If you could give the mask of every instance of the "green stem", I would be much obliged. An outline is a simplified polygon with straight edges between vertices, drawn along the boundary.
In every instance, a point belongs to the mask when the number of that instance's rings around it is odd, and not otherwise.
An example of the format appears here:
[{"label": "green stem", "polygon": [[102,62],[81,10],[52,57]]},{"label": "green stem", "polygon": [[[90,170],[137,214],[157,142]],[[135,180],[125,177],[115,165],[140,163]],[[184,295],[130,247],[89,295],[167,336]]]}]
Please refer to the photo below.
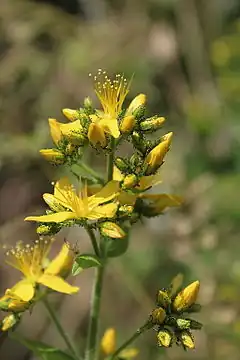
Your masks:
[{"label": "green stem", "polygon": [[42,300],[47,310],[59,333],[60,334],[72,355],[73,355],[74,359],[79,360],[79,357],[71,340],[68,336],[68,335],[63,328],[54,310],[48,300],[47,297],[43,297]]},{"label": "green stem", "polygon": [[100,302],[101,299],[102,289],[104,270],[104,266],[103,266],[96,268],[96,273],[95,280],[92,293],[91,308],[90,318],[88,332],[87,345],[86,349],[85,360],[93,360],[96,358],[97,348],[98,329],[99,325]]},{"label": "green stem", "polygon": [[93,248],[94,248],[95,254],[99,257],[100,257],[100,253],[97,241],[94,233],[92,229],[88,227],[85,228],[91,240]]},{"label": "green stem", "polygon": [[113,177],[113,170],[114,156],[115,144],[115,140],[112,136],[110,145],[111,147],[111,151],[108,155],[107,160],[107,181],[111,181]]},{"label": "green stem", "polygon": [[146,324],[141,327],[127,340],[111,355],[110,360],[112,360],[116,357],[129,345],[134,341],[142,334],[147,330],[150,328],[149,322],[146,323]]},{"label": "green stem", "polygon": [[103,184],[104,184],[104,180],[101,176],[100,177],[98,173],[89,166],[83,162],[81,162],[76,164],[80,167],[94,178],[98,183]]}]

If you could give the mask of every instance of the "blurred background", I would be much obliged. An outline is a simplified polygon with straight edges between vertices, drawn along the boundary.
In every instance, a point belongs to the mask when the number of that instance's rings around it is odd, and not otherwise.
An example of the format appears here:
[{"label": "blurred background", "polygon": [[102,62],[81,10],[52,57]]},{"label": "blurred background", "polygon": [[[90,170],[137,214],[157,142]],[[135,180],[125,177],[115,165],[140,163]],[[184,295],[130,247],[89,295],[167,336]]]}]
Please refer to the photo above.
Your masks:
[{"label": "blurred background", "polygon": [[[159,189],[184,195],[185,203],[180,209],[171,210],[165,215],[134,227],[129,251],[123,256],[111,261],[106,275],[102,311],[101,333],[109,326],[117,327],[119,344],[144,322],[154,304],[156,290],[167,285],[173,276],[180,272],[184,274],[186,283],[198,279],[202,280],[200,300],[204,307],[198,319],[204,323],[204,330],[196,334],[196,350],[187,353],[177,347],[164,351],[156,346],[155,332],[151,331],[135,343],[140,349],[139,359],[200,359],[240,359],[240,225],[240,119],[240,2],[235,0],[96,0],[0,0],[0,230],[1,244],[14,244],[17,240],[31,241],[36,238],[35,225],[23,222],[24,217],[35,212],[41,213],[45,207],[41,197],[42,193],[51,191],[51,181],[59,177],[59,171],[40,158],[38,149],[51,146],[47,119],[52,116],[63,122],[62,107],[78,108],[86,95],[94,96],[92,84],[87,74],[103,67],[110,73],[123,72],[128,76],[134,73],[134,80],[127,102],[140,92],[147,93],[150,114],[159,113],[167,118],[164,131],[175,131],[173,146],[161,171],[164,182]],[[75,280],[81,287],[80,295],[56,298],[61,320],[81,348],[85,342],[93,271],[87,270]],[[39,303],[30,314],[26,314],[18,331],[23,335],[65,348],[54,327],[50,327],[45,309]],[[34,356],[14,340],[6,339],[0,349],[0,360],[33,360]],[[54,245],[57,251],[64,236],[72,243],[78,238],[80,251],[89,250],[89,241],[84,231],[74,228],[58,235],[59,241]],[[2,293],[19,279],[19,274],[4,264],[4,256],[2,251],[0,267],[0,289]],[[103,158],[90,153],[89,162],[103,172]]]}]

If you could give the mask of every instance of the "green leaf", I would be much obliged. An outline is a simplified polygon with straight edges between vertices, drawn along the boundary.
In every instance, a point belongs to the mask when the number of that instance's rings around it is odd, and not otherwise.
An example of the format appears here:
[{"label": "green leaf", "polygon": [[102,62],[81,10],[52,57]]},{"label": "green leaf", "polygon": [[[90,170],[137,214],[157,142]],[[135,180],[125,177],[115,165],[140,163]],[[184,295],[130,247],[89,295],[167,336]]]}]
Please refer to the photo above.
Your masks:
[{"label": "green leaf", "polygon": [[72,275],[76,276],[78,274],[84,269],[90,268],[93,267],[102,266],[101,261],[96,255],[88,254],[82,254],[78,256],[76,258],[72,268]]},{"label": "green leaf", "polygon": [[38,357],[43,360],[75,360],[74,358],[65,352],[57,348],[53,347],[41,342],[33,340],[30,340],[22,337],[18,334],[14,333],[14,336],[12,333],[12,338],[13,338],[30,350]]},{"label": "green leaf", "polygon": [[127,251],[129,244],[129,235],[128,235],[123,238],[119,239],[115,239],[107,238],[107,246],[106,244],[107,252],[107,256],[110,257],[117,257],[122,255]]}]

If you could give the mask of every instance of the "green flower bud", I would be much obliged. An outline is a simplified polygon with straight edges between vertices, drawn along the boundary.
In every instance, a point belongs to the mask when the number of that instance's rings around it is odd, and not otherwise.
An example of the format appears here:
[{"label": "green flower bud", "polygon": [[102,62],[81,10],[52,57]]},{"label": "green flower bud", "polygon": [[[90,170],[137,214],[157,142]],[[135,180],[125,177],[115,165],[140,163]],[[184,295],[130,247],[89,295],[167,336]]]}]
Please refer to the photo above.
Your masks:
[{"label": "green flower bud", "polygon": [[159,290],[157,296],[157,304],[160,306],[164,306],[162,307],[166,308],[171,304],[171,300],[169,296],[167,291],[163,290]]},{"label": "green flower bud", "polygon": [[151,317],[151,321],[154,325],[155,324],[161,325],[164,321],[166,317],[166,313],[164,309],[160,307],[155,309],[154,309],[151,314],[150,319]]},{"label": "green flower bud", "polygon": [[84,100],[84,108],[88,110],[90,109],[91,110],[93,109],[93,105],[92,101],[90,97],[86,97]]},{"label": "green flower bud", "polygon": [[147,131],[151,132],[156,131],[160,128],[165,121],[165,118],[163,117],[154,117],[145,120],[140,123],[140,129],[143,131]]},{"label": "green flower bud", "polygon": [[179,329],[183,330],[185,329],[189,329],[190,327],[191,321],[186,319],[176,319],[176,323]]},{"label": "green flower bud", "polygon": [[109,221],[107,222],[102,223],[100,227],[100,231],[103,236],[106,236],[112,238],[122,238],[126,236],[125,232],[123,231],[121,227],[116,224],[112,222]]},{"label": "green flower bud", "polygon": [[7,331],[13,327],[19,322],[20,318],[15,314],[9,314],[11,315],[7,315],[2,321],[2,323],[1,330],[3,331]]},{"label": "green flower bud", "polygon": [[166,348],[170,347],[173,339],[173,335],[171,334],[169,330],[165,329],[161,330],[160,330],[157,335],[158,343],[159,346],[166,347]]},{"label": "green flower bud", "polygon": [[115,164],[119,170],[124,172],[128,170],[129,169],[129,165],[128,165],[127,161],[120,157],[117,157],[115,160]]}]

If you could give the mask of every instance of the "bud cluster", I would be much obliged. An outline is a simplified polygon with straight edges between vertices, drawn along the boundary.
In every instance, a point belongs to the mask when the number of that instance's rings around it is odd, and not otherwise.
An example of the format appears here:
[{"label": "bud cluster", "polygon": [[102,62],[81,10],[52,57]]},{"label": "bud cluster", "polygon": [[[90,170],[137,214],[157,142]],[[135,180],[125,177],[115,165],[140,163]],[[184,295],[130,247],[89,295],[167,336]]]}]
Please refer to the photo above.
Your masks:
[{"label": "bud cluster", "polygon": [[172,282],[168,289],[162,289],[158,291],[156,303],[157,303],[157,307],[152,312],[149,318],[149,321],[157,332],[157,339],[159,346],[166,347],[166,348],[170,347],[175,343],[181,346],[185,349],[192,349],[195,347],[194,338],[192,334],[192,330],[199,330],[203,327],[201,323],[188,317],[188,313],[198,312],[200,309],[200,305],[196,303],[200,285],[199,281],[195,281],[182,290],[180,290],[182,279],[181,275],[178,275]]}]

